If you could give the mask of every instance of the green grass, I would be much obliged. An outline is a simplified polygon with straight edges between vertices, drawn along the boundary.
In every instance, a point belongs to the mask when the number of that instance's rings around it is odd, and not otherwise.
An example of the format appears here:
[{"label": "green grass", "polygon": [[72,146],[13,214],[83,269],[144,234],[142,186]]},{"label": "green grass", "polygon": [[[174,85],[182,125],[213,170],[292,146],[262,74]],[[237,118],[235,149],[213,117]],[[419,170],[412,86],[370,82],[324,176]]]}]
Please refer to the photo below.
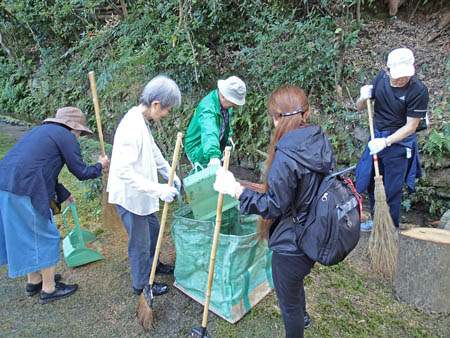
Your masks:
[{"label": "green grass", "polygon": [[[80,182],[64,168],[59,179],[76,197],[81,226],[97,233],[106,259],[73,269],[67,267],[63,259],[57,264],[57,271],[63,274],[65,283],[78,282],[80,287],[79,291],[67,299],[44,305],[38,303],[37,297],[29,298],[24,296],[25,278],[8,279],[6,266],[0,267],[0,328],[1,336],[16,337],[54,336],[75,337],[93,336],[98,337],[133,337],[146,336],[135,318],[135,308],[139,299],[131,294],[131,282],[125,242],[119,242],[113,234],[101,227],[101,194],[89,194],[92,185]],[[317,264],[305,279],[305,287],[307,299],[307,309],[312,319],[312,324],[305,332],[305,337],[448,337],[450,330],[450,316],[427,314],[394,299],[389,284],[371,273],[357,246],[350,259],[330,268]],[[276,296],[273,291],[237,323],[233,325],[209,313],[208,330],[213,337],[284,337],[284,328]],[[153,310],[154,317],[152,337],[186,337],[192,328],[201,326],[203,307],[171,286],[169,294],[155,298]],[[178,203],[171,203],[162,252],[164,263],[176,259],[168,253],[167,246],[171,243],[170,232],[173,211],[178,207]],[[3,154],[14,144],[0,135],[1,150]],[[157,276],[157,280],[172,285],[174,278]],[[62,225],[62,217],[56,216],[56,224]]]},{"label": "green grass", "polygon": [[4,156],[12,147],[16,142],[16,140],[12,138],[9,138],[4,136],[2,131],[0,131],[0,158],[1,160]]}]

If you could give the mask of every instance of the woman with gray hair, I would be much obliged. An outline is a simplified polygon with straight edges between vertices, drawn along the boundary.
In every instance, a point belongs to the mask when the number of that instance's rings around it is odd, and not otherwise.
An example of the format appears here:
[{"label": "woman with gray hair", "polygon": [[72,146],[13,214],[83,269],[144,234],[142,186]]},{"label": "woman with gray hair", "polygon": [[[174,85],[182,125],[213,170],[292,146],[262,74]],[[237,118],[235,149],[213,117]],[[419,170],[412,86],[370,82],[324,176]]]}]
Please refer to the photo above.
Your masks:
[{"label": "woman with gray hair", "polygon": [[[149,121],[157,121],[169,114],[171,108],[181,106],[181,94],[176,82],[164,75],[158,75],[147,84],[142,92],[140,104],[131,108],[125,115],[119,124],[115,133],[107,189],[109,196],[109,203],[115,204],[119,214],[129,236],[128,251],[131,273],[133,281],[133,293],[139,295],[145,286],[149,284],[149,277],[152,265],[160,225],[156,214],[159,209],[159,199],[169,203],[173,200],[181,186],[181,180],[175,175],[174,180],[175,188],[158,182],[158,172],[163,178],[168,180],[170,172],[170,165],[163,157],[153,138]],[[155,296],[164,294],[169,290],[167,285],[154,282],[152,290]],[[168,265],[158,262],[156,274],[173,274],[173,266]]]}]

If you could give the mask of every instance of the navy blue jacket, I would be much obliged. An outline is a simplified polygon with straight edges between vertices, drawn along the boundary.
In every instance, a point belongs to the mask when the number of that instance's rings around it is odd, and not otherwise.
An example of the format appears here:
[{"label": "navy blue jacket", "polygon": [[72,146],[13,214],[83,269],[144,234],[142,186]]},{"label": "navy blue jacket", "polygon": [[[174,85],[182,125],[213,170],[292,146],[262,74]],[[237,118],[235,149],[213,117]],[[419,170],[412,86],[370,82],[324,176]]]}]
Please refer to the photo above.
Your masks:
[{"label": "navy blue jacket", "polygon": [[[279,253],[290,255],[301,255],[302,251],[297,247],[294,227],[305,223],[313,199],[324,176],[334,169],[334,158],[331,145],[320,127],[310,126],[294,130],[284,135],[275,146],[275,155],[268,176],[268,191],[263,194],[247,189],[240,195],[240,211],[244,214],[257,214],[266,219],[272,219],[268,244],[270,249]],[[295,203],[296,213],[300,220],[298,224],[293,223],[291,206]]]},{"label": "navy blue jacket", "polygon": [[39,214],[50,218],[49,203],[57,194],[57,202],[64,202],[71,194],[57,181],[58,176],[65,163],[70,171],[80,180],[85,180],[102,176],[102,167],[100,163],[88,167],[82,160],[80,146],[76,138],[69,129],[59,124],[48,123],[41,126],[35,127],[25,134],[3,158],[0,162],[0,190],[6,191],[23,196],[30,196],[32,204]]}]

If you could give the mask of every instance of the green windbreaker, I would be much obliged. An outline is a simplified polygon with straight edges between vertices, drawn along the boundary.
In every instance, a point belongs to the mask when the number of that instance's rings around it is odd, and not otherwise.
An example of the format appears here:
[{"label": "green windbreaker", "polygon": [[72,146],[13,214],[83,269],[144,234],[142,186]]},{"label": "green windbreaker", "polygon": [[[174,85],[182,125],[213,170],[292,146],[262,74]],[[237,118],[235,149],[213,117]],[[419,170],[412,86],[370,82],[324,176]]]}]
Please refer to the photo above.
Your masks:
[{"label": "green windbreaker", "polygon": [[232,136],[231,123],[231,116],[232,108],[228,109],[229,115],[229,123],[225,128],[224,135],[220,143],[219,140],[219,135],[223,120],[220,110],[220,105],[219,101],[218,90],[216,89],[203,98],[199,104],[186,132],[185,145],[185,150],[192,163],[199,162],[202,166],[206,166],[211,158],[222,158],[222,153],[229,140]]}]

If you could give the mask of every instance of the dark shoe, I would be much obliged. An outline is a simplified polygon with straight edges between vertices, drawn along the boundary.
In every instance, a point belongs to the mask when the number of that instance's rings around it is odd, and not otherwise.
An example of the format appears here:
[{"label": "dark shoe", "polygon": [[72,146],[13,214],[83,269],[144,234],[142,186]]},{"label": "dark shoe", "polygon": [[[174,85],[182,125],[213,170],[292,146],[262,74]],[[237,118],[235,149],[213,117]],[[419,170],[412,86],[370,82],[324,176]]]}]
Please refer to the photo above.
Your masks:
[{"label": "dark shoe", "polygon": [[309,314],[305,311],[304,316],[304,328],[307,329],[305,328],[309,327],[310,323],[310,318]]},{"label": "dark shoe", "polygon": [[[152,290],[153,296],[157,296],[162,295],[168,292],[168,285],[160,283],[154,282],[153,285]],[[133,287],[133,293],[136,295],[140,295],[143,291],[143,289]]]},{"label": "dark shoe", "polygon": [[143,289],[141,288],[137,288],[133,287],[133,293],[136,295],[140,295],[142,293]]},{"label": "dark shoe", "polygon": [[67,285],[63,283],[56,283],[55,287],[55,291],[51,293],[47,293],[42,290],[40,292],[40,301],[38,301],[42,304],[54,301],[71,295],[78,289],[78,285],[77,284]]},{"label": "dark shoe", "polygon": [[156,270],[156,274],[169,275],[173,275],[174,273],[174,266],[166,264],[164,264],[160,262],[157,267]]},{"label": "dark shoe", "polygon": [[[27,283],[26,286],[26,295],[29,297],[33,296],[39,292],[42,288],[42,280],[41,282],[37,284]],[[59,274],[55,274],[54,279],[55,282],[59,282],[62,278],[63,277]]]},{"label": "dark shoe", "polygon": [[159,283],[154,282],[152,288],[152,292],[154,296],[159,296],[164,294],[168,292],[168,286],[167,284]]}]

